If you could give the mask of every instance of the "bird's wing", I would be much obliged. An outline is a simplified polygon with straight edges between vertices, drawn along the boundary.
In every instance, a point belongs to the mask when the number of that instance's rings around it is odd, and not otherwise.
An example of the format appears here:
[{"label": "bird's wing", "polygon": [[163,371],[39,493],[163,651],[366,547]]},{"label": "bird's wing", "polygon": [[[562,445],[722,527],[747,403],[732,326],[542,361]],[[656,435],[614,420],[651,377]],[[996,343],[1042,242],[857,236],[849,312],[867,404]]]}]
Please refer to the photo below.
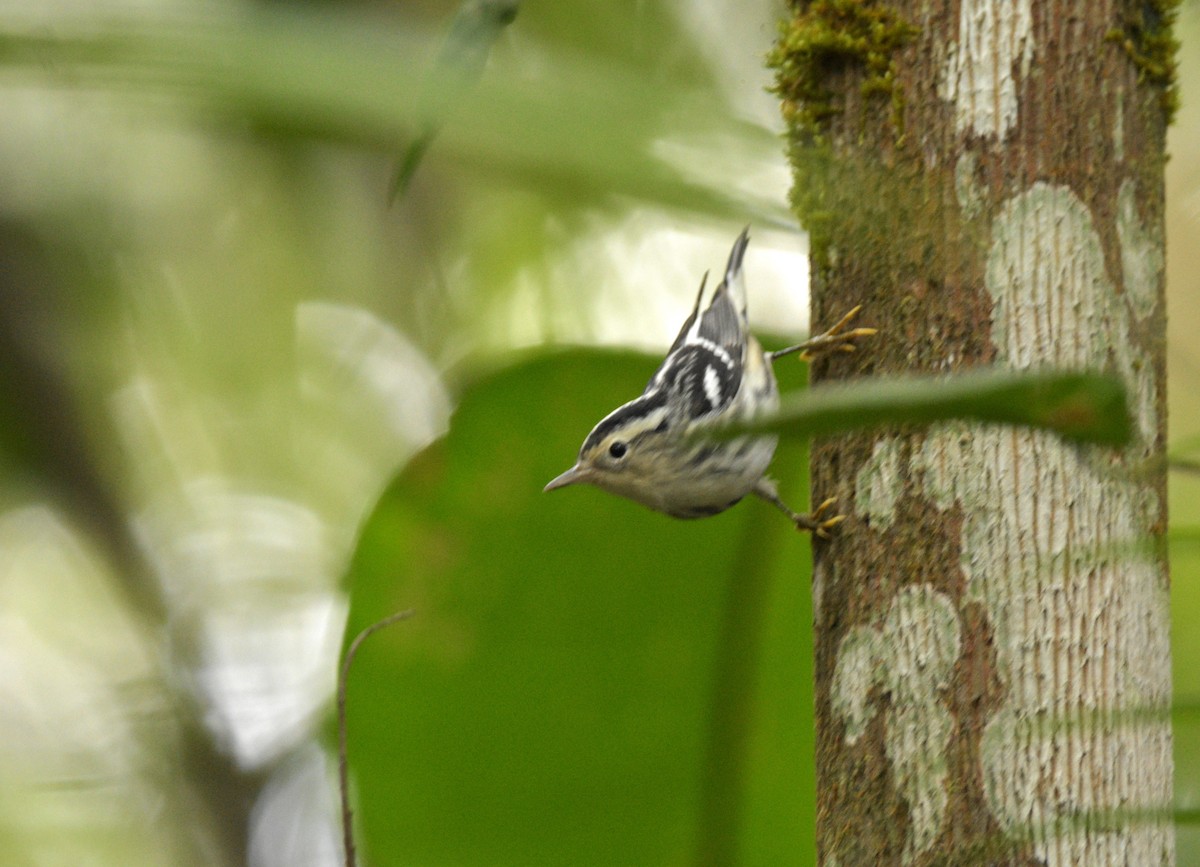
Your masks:
[{"label": "bird's wing", "polygon": [[744,230],[735,242],[728,261],[724,278],[714,292],[706,308],[700,313],[705,289],[703,281],[694,308],[660,367],[647,385],[647,393],[659,389],[666,391],[673,414],[689,420],[721,411],[733,401],[741,384],[747,343],[746,292],[741,264],[749,241],[748,230]]}]

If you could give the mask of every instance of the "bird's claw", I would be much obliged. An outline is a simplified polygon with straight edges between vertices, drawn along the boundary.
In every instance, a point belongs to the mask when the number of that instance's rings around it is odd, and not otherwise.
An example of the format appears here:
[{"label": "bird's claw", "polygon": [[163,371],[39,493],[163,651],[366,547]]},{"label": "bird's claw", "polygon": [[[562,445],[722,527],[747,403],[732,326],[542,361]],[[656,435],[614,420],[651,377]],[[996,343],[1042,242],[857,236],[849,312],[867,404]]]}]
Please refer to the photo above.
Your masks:
[{"label": "bird's claw", "polygon": [[826,331],[804,343],[799,357],[806,361],[810,361],[822,354],[833,351],[848,352],[856,351],[855,341],[860,338],[872,336],[878,333],[878,329],[869,327],[860,327],[848,330],[844,330],[863,308],[861,304],[856,306],[847,313],[834,325]]},{"label": "bird's claw", "polygon": [[798,530],[811,532],[820,539],[831,539],[830,531],[845,520],[846,516],[842,514],[837,514],[822,520],[822,515],[836,503],[837,497],[832,497],[825,500],[810,514],[800,515],[795,515],[795,523]]}]

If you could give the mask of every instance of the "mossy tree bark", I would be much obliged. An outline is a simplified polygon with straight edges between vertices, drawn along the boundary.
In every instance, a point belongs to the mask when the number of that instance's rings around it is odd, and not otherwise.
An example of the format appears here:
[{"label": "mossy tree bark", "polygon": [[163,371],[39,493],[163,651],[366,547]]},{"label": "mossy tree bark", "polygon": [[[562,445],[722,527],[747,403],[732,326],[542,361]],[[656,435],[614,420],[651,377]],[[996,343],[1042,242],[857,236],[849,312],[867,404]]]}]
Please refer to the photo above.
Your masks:
[{"label": "mossy tree bark", "polygon": [[815,577],[819,857],[822,864],[1173,864],[1168,574],[1158,541],[1165,529],[1164,415],[1163,175],[1165,132],[1173,94],[1172,3],[1116,0],[797,0],[773,58],[790,130],[797,213],[812,235],[813,323],[823,328],[853,304],[865,304],[863,322],[883,329],[861,352],[816,362],[815,381],[914,371],[950,373],[979,365],[1109,369],[1128,386],[1139,438],[1123,453],[1070,446],[1045,433],[965,424],[841,437],[813,446],[814,499],[835,495],[848,518],[836,539],[817,548]]}]

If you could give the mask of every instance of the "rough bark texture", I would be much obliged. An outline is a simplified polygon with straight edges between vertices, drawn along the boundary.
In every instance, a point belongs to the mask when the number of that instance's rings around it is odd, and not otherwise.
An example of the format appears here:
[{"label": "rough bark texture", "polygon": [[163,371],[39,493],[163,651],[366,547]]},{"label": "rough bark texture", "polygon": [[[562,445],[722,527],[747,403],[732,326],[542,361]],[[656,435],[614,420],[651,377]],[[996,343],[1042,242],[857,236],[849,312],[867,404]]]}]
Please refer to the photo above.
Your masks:
[{"label": "rough bark texture", "polygon": [[1172,864],[1175,856],[1172,824],[1168,575],[1157,541],[1165,530],[1164,422],[1163,165],[1172,71],[1171,4],[1094,0],[818,0],[796,3],[773,58],[791,134],[796,210],[813,235],[813,325],[825,326],[854,304],[865,304],[864,322],[883,329],[862,352],[816,363],[816,381],[908,371],[953,372],[976,366],[1106,368],[1122,378],[1129,390],[1138,440],[1123,453],[1070,446],[1045,433],[968,424],[844,437],[815,444],[812,473],[815,500],[835,495],[848,518],[836,540],[818,548],[815,578],[819,857],[824,865]]}]

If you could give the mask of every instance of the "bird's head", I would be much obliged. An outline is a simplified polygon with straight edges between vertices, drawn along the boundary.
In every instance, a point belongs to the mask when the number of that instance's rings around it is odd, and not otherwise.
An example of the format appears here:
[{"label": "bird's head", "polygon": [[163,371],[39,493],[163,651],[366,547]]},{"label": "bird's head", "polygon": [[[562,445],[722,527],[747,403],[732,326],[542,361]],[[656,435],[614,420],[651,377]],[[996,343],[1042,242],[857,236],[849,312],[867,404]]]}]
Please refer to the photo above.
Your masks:
[{"label": "bird's head", "polygon": [[660,510],[663,506],[663,486],[670,482],[673,466],[667,457],[677,444],[678,436],[673,436],[665,396],[661,394],[647,394],[620,407],[599,422],[584,441],[575,465],[554,479],[544,489],[548,491],[574,484],[589,484]]}]

